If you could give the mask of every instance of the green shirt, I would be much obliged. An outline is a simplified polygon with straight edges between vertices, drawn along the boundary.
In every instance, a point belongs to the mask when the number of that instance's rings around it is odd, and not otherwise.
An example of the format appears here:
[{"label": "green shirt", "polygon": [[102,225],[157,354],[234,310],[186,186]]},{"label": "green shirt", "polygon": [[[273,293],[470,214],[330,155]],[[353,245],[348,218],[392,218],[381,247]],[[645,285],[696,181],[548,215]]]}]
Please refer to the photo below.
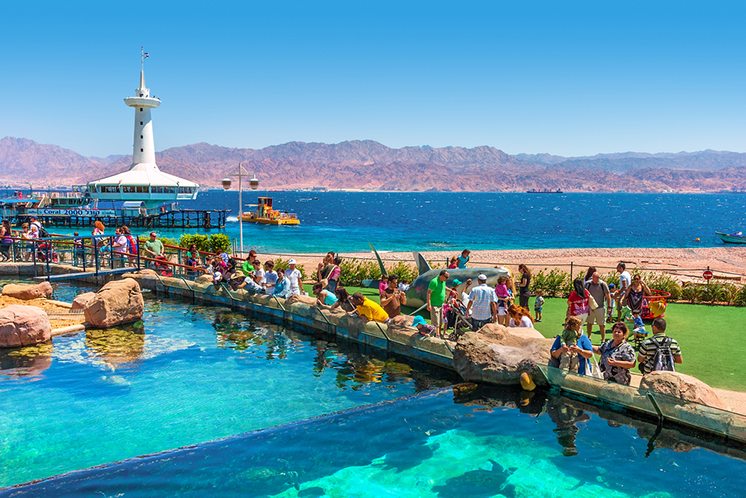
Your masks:
[{"label": "green shirt", "polygon": [[249,277],[251,273],[255,271],[255,269],[253,265],[248,261],[250,260],[245,260],[242,265],[242,272],[245,276]]},{"label": "green shirt", "polygon": [[428,290],[431,291],[430,304],[435,307],[440,307],[444,304],[446,295],[446,281],[441,281],[439,277],[435,277],[428,285]]},{"label": "green shirt", "polygon": [[154,254],[154,255],[158,255],[163,254],[164,249],[164,245],[160,240],[156,239],[157,240],[150,240],[146,241],[144,245],[146,250]]}]

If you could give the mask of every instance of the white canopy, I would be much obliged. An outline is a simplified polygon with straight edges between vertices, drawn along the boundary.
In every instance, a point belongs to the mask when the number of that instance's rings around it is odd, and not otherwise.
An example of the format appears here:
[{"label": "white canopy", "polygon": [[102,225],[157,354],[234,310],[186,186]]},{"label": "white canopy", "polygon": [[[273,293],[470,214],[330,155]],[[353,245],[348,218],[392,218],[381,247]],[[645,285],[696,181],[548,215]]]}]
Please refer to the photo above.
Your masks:
[{"label": "white canopy", "polygon": [[105,178],[89,182],[88,186],[107,186],[118,185],[141,186],[178,187],[198,187],[199,185],[195,183],[161,171],[155,164],[149,163],[141,163],[133,166],[130,170]]}]

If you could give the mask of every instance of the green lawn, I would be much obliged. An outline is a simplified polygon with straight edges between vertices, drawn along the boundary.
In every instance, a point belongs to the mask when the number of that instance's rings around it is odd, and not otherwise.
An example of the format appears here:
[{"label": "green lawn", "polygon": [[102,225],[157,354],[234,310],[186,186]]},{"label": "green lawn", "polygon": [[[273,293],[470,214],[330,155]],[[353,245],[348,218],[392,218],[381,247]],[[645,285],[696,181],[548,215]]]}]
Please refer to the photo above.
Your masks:
[{"label": "green lawn", "polygon": [[[746,331],[746,308],[670,303],[667,309],[666,318],[668,326],[667,333],[678,341],[681,347],[684,363],[676,366],[678,371],[695,376],[710,386],[741,391],[746,391],[746,368],[741,368],[741,358],[746,355],[746,342],[740,342],[740,334]],[[535,328],[546,337],[554,337],[562,331],[566,308],[566,300],[557,298],[546,298],[543,313],[543,321],[535,324]],[[379,302],[377,289],[348,287],[350,293],[359,291],[374,301]],[[592,335],[592,343],[600,344],[600,334],[596,325]],[[411,313],[415,309],[404,307],[403,313]],[[611,324],[607,324],[607,338],[611,337],[609,330]],[[533,313],[533,299],[530,300],[530,308]],[[428,312],[420,312],[427,320]],[[306,290],[310,293],[311,287],[307,286]],[[650,331],[650,323],[645,325]]]}]

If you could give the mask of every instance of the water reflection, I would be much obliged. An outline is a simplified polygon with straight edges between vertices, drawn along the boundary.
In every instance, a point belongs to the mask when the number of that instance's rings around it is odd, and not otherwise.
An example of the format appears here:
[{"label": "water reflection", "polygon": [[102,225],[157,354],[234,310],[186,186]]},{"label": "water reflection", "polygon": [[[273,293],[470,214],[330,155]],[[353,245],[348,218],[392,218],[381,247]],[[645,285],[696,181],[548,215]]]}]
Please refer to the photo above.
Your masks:
[{"label": "water reflection", "polygon": [[0,349],[0,375],[4,375],[12,378],[33,377],[38,377],[51,366],[52,360],[53,347],[52,343],[46,343],[37,345],[11,349]]},{"label": "water reflection", "polygon": [[101,360],[114,370],[122,365],[142,360],[145,350],[146,335],[142,326],[137,327],[133,326],[126,328],[118,328],[87,330],[85,334],[85,345],[89,355]]},{"label": "water reflection", "polygon": [[348,342],[339,343],[321,338],[312,338],[277,325],[261,322],[261,325],[250,320],[239,312],[217,312],[212,322],[216,331],[217,345],[221,348],[229,348],[242,352],[262,350],[267,360],[285,360],[291,350],[300,351],[309,343],[315,351],[311,367],[312,374],[316,377],[321,377],[328,369],[334,373],[336,385],[340,390],[349,389],[356,391],[363,389],[366,385],[382,383],[396,384],[406,382],[414,382],[417,391],[450,385],[456,374],[446,374],[433,377],[432,369],[414,368],[408,363],[396,358],[383,356],[379,351],[369,350],[366,346]]}]

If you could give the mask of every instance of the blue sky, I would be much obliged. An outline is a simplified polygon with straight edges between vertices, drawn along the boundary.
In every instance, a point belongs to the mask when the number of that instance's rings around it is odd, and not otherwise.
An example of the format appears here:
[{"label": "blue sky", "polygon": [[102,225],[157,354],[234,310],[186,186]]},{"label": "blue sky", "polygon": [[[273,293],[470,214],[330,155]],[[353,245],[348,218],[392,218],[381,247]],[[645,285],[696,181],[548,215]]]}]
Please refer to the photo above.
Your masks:
[{"label": "blue sky", "polygon": [[435,1],[251,2],[146,2],[96,1],[43,2],[27,0],[3,3],[0,41],[5,49],[0,89],[2,113],[0,136],[16,136],[59,145],[87,155],[130,154],[133,113],[121,102],[137,85],[141,44],[151,55],[146,64],[147,85],[164,103],[153,113],[157,150],[201,141],[232,147],[260,147],[296,140],[330,142],[369,138],[393,147],[409,145],[491,145],[510,153],[549,153],[573,156],[633,150],[650,152],[713,149],[746,152],[746,2],[590,1],[439,2]]}]

